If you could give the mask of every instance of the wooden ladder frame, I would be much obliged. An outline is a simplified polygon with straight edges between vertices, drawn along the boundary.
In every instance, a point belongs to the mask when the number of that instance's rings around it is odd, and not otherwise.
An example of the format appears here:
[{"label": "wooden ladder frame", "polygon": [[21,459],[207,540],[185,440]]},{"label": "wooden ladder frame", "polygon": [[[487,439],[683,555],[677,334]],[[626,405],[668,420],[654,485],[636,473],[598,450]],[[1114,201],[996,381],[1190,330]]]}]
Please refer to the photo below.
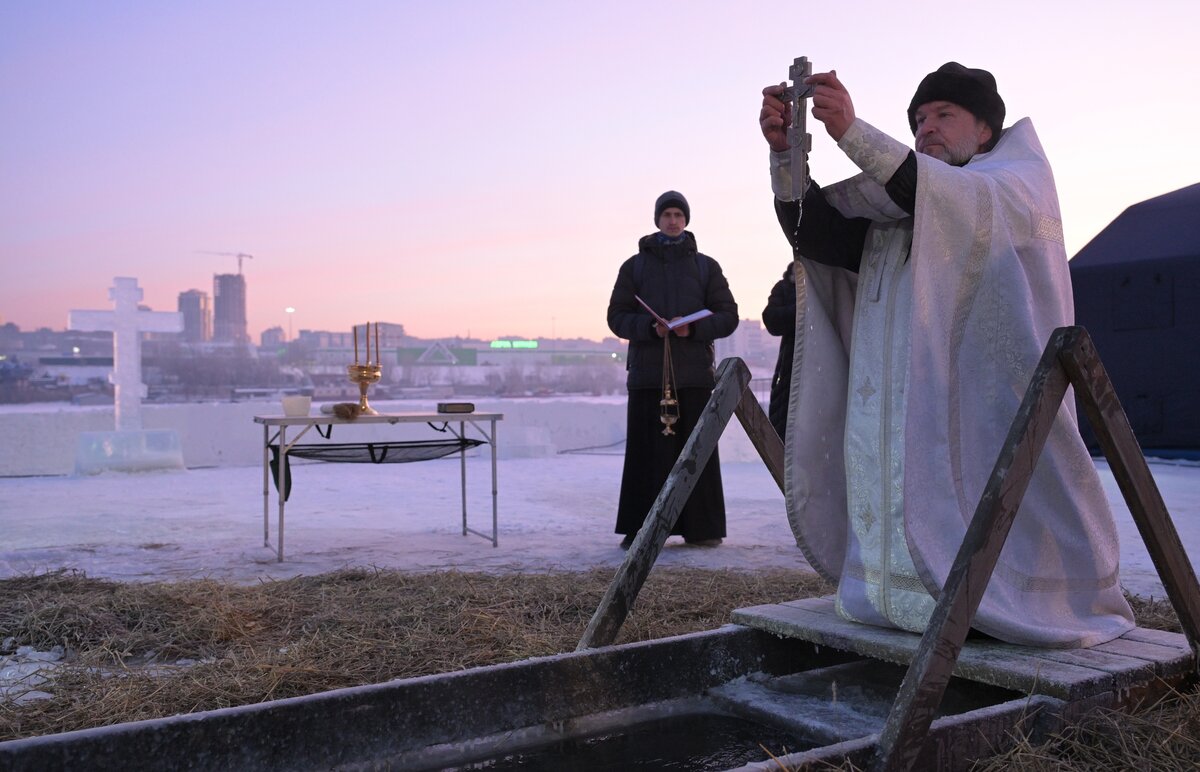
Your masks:
[{"label": "wooden ladder frame", "polygon": [[731,417],[736,414],[780,489],[784,488],[784,446],[749,386],[751,374],[744,362],[736,357],[722,360],[716,371],[716,384],[712,394],[618,570],[584,632],[576,651],[612,644],[616,638],[698,479]]},{"label": "wooden ladder frame", "polygon": [[1069,385],[1074,387],[1171,602],[1193,654],[1193,669],[1200,663],[1200,586],[1124,411],[1088,333],[1082,326],[1055,329],[1026,391],[913,660],[902,683],[879,740],[873,768],[890,772],[913,769],[974,617]]},{"label": "wooden ladder frame", "polygon": [[[1110,380],[1084,327],[1074,326],[1055,329],[1034,372],[921,641],[881,733],[872,768],[892,772],[914,768],[976,612],[1069,385],[1074,387],[1146,546],[1193,653],[1194,667],[1200,674],[1200,585]],[[576,648],[581,650],[613,643],[697,480],[731,416],[735,413],[782,491],[784,487],[783,445],[748,386],[751,374],[740,358],[722,360],[713,394]]]}]

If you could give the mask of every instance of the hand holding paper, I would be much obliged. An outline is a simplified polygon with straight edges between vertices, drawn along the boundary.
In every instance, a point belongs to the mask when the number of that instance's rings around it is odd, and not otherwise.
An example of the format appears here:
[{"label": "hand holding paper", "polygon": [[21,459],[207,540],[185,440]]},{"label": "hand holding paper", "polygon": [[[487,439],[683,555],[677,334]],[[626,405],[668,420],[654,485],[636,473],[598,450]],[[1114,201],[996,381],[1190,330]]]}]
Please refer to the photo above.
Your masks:
[{"label": "hand holding paper", "polygon": [[[693,322],[713,315],[712,311],[708,309],[703,309],[684,316],[678,317],[669,321],[663,317],[652,308],[643,300],[639,296],[635,295],[635,299],[653,316],[655,320],[667,330],[676,331],[680,328],[685,327]],[[690,334],[690,329],[677,333],[685,337]]]}]

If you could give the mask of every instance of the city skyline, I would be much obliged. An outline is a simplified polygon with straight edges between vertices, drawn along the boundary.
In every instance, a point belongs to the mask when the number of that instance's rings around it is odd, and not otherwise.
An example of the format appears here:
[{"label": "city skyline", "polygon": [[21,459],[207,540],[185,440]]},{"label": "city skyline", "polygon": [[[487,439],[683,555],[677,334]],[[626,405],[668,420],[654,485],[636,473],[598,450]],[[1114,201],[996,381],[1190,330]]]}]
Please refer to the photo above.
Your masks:
[{"label": "city skyline", "polygon": [[[365,0],[349,10],[291,3],[175,5],[129,0],[117,3],[6,4],[0,11],[0,209],[0,317],[25,329],[62,328],[70,309],[104,308],[113,276],[136,277],[151,308],[172,311],[179,291],[209,288],[213,274],[232,273],[245,253],[249,329],[346,329],[369,318],[398,320],[416,337],[606,337],[605,308],[617,269],[653,227],[652,201],[667,188],[688,196],[700,250],[720,261],[744,318],[756,318],[791,255],[775,221],[767,178],[767,152],[756,123],[762,86],[783,79],[793,58],[805,54],[818,71],[836,67],[862,118],[906,143],[912,140],[904,112],[919,79],[947,60],[992,70],[1008,107],[1008,124],[1030,115],[1053,166],[1062,204],[1067,253],[1073,255],[1129,205],[1197,182],[1200,147],[1174,139],[1200,120],[1191,38],[1200,8],[1183,0],[1162,0],[1137,6],[1106,0],[1077,5],[1017,0],[1000,8],[956,8],[953,35],[917,7],[874,2],[811,10],[759,4],[626,2],[582,6],[509,1],[430,4]],[[830,183],[856,171],[811,118],[813,178]],[[778,32],[800,18],[803,29],[793,35]]]},{"label": "city skyline", "polygon": [[[184,315],[184,330],[178,333],[181,341],[192,343],[237,343],[228,334],[220,339],[215,333],[214,293],[192,288],[178,292],[175,306],[168,309],[156,308],[144,302],[139,303],[139,308],[149,311],[175,310]],[[275,323],[256,331],[248,325],[246,329],[246,340],[254,345],[266,334],[277,330],[283,332],[282,341],[297,340],[303,335],[351,335],[356,325],[361,332],[368,321],[347,325],[345,329],[306,327],[289,329],[290,319],[282,323]],[[588,338],[584,336],[553,336],[543,332],[527,335],[472,336],[467,335],[429,336],[409,335],[406,331],[403,336],[421,340],[470,339],[483,341],[500,339],[587,340],[594,342],[617,338],[609,331],[599,338]],[[53,326],[25,327],[12,320],[0,318],[0,325],[15,324],[21,333],[31,333],[46,330],[55,334],[73,332],[68,324]],[[372,319],[369,323],[404,329],[404,322],[386,319]],[[70,309],[75,310],[105,310],[110,300],[91,309]],[[234,274],[218,275],[213,279],[238,277]],[[208,332],[195,335],[197,328]],[[64,311],[64,320],[68,314]]]}]

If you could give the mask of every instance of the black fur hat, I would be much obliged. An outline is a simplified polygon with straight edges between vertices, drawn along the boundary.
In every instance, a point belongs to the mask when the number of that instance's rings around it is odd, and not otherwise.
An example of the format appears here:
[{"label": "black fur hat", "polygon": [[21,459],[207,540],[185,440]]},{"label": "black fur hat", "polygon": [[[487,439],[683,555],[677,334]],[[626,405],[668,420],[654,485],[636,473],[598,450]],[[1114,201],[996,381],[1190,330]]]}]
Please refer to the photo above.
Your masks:
[{"label": "black fur hat", "polygon": [[674,207],[678,208],[683,212],[685,219],[685,225],[690,221],[690,207],[685,197],[680,193],[671,189],[659,196],[655,203],[654,216],[654,221],[656,228],[663,211],[667,208]]},{"label": "black fur hat", "polygon": [[963,107],[988,125],[992,134],[991,140],[982,147],[984,151],[990,150],[1000,137],[1005,116],[1005,105],[998,92],[994,76],[986,70],[968,68],[956,62],[949,62],[926,76],[919,85],[908,109],[908,118],[911,130],[916,134],[915,112],[922,105],[932,101],[947,101]]}]

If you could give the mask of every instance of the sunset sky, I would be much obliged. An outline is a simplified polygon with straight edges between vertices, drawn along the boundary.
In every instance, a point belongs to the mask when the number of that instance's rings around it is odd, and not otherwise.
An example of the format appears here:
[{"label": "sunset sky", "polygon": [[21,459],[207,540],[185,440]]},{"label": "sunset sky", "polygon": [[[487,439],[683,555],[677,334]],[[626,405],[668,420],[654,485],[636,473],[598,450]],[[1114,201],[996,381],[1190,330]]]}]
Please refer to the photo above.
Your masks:
[{"label": "sunset sky", "polygon": [[[212,293],[212,274],[237,271],[237,259],[204,252],[246,253],[250,333],[289,322],[284,307],[295,306],[294,329],[344,329],[368,319],[399,323],[416,335],[606,337],[605,307],[617,269],[652,226],[653,200],[671,187],[687,195],[700,250],[720,260],[744,317],[756,318],[791,255],[774,219],[757,114],[762,86],[785,79],[792,58],[806,54],[818,71],[834,68],[849,89],[860,117],[908,143],[905,109],[920,78],[949,59],[994,72],[1011,121],[1031,116],[1055,168],[1070,255],[1132,203],[1200,181],[1200,73],[1195,54],[1200,5],[1193,0],[965,3],[624,2],[162,2],[7,0],[0,4],[0,321],[62,330],[70,308],[105,308],[113,276],[136,276],[155,310],[174,310],[178,292],[194,288]],[[814,179],[831,183],[854,170],[812,119]]]}]

